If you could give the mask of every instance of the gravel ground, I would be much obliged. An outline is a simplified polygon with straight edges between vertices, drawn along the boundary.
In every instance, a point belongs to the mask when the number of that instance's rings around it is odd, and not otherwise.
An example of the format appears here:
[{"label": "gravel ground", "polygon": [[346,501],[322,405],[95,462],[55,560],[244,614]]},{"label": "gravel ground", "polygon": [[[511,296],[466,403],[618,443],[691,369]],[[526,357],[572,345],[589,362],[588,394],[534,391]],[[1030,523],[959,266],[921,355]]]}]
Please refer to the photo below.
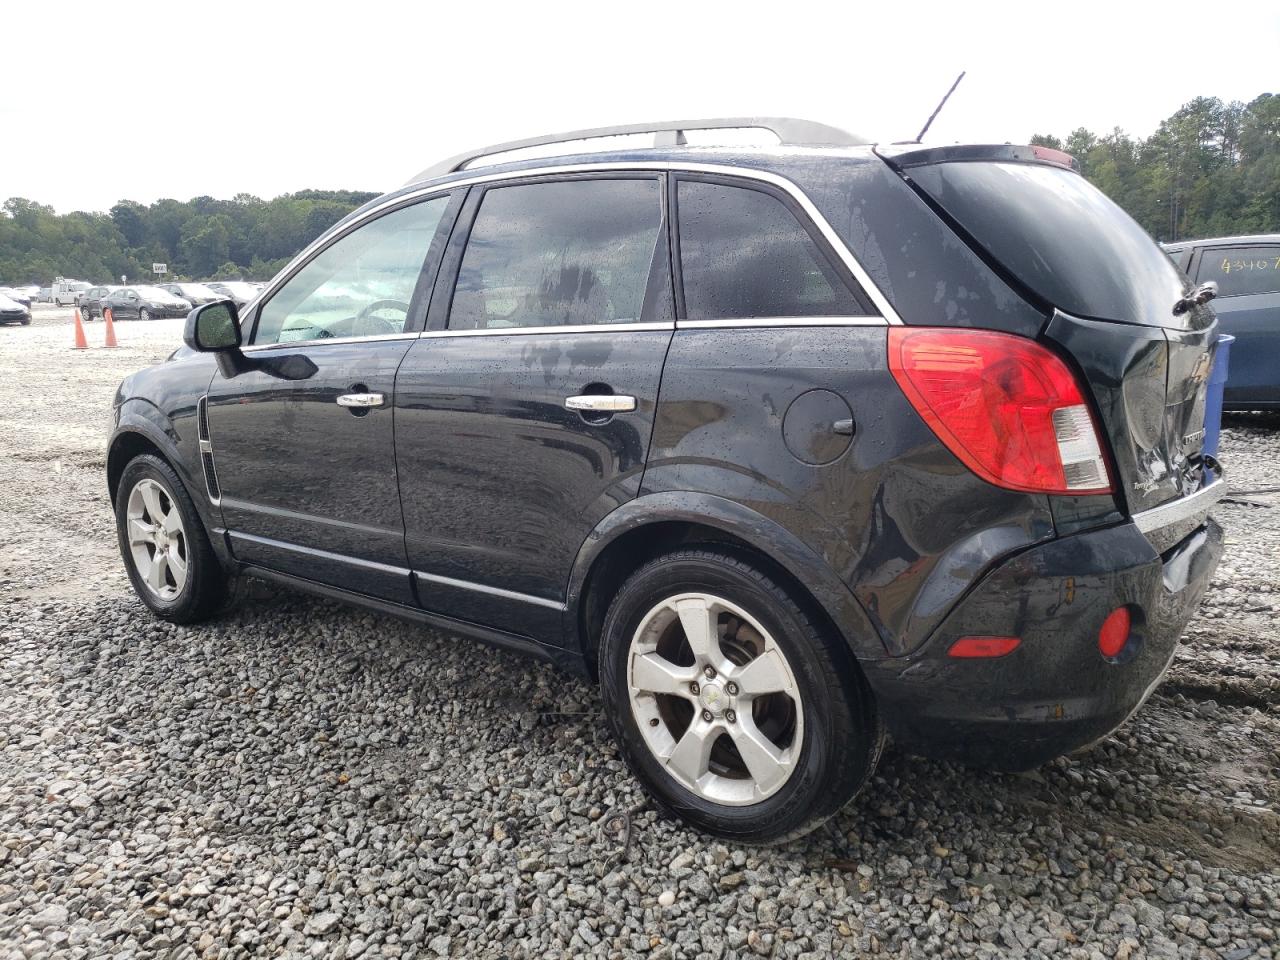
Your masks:
[{"label": "gravel ground", "polygon": [[[1280,957],[1280,643],[1275,625],[1280,567],[1280,495],[1248,492],[1217,510],[1229,533],[1228,557],[1163,686],[1130,724],[1094,749],[1023,776],[987,774],[889,751],[867,792],[819,833],[783,848],[753,849],[718,843],[654,814],[616,756],[592,686],[515,655],[336,605],[255,585],[217,622],[183,629],[150,618],[126,587],[104,494],[104,435],[111,395],[123,373],[165,356],[179,341],[180,321],[117,324],[121,349],[72,352],[68,311],[39,307],[32,327],[0,329],[0,714],[0,957],[208,957],[827,956]],[[1280,418],[1232,417],[1222,453],[1238,489],[1280,486]]]}]

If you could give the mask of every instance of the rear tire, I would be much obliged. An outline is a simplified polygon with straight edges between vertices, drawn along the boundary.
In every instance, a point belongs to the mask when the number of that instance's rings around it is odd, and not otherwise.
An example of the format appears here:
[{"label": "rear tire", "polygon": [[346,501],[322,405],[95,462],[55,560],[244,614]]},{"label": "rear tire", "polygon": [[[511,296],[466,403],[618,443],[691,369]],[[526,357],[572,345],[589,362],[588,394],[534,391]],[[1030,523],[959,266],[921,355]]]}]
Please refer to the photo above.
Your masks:
[{"label": "rear tire", "polygon": [[687,549],[657,558],[634,572],[614,597],[605,620],[599,654],[601,692],[623,758],[659,807],[703,830],[729,840],[758,843],[787,841],[817,828],[855,796],[873,772],[883,744],[883,732],[871,693],[849,650],[804,597],[797,597],[746,557],[719,546]]},{"label": "rear tire", "polygon": [[133,589],[145,605],[159,617],[178,623],[190,623],[205,619],[217,610],[227,596],[228,578],[214,554],[200,516],[176,473],[169,464],[155,455],[143,454],[130,461],[123,471],[116,496],[115,509],[119,546]]}]

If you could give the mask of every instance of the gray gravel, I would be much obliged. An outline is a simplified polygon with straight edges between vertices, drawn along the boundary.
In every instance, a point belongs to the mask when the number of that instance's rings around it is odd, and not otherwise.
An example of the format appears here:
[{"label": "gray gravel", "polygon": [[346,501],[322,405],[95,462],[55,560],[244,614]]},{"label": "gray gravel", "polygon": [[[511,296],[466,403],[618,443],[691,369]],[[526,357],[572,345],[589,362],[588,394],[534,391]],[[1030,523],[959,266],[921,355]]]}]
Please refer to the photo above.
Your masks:
[{"label": "gray gravel", "polygon": [[[178,342],[179,321],[118,324],[122,349],[73,353],[66,311],[38,308],[33,326],[0,330],[0,716],[0,957],[171,957],[828,956],[1277,957],[1280,946],[1280,642],[1275,625],[1280,562],[1280,496],[1259,492],[1217,510],[1229,531],[1229,555],[1163,687],[1127,727],[1090,751],[1022,776],[993,775],[889,752],[869,790],[824,831],[786,847],[759,850],[718,843],[654,814],[616,756],[592,686],[513,655],[374,615],[256,585],[219,621],[188,629],[151,619],[127,590],[104,497],[104,430],[111,394],[121,374],[167,354]],[[1232,417],[1222,453],[1237,487],[1280,486],[1280,418]]]}]

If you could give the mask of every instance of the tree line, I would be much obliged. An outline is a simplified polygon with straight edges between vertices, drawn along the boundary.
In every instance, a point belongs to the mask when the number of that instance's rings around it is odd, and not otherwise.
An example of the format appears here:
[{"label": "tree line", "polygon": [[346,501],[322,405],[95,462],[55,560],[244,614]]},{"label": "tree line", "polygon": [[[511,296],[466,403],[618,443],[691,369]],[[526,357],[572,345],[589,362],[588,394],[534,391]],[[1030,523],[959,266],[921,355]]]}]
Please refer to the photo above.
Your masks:
[{"label": "tree line", "polygon": [[[325,229],[376,194],[363,192],[306,190],[265,201],[244,193],[226,201],[203,196],[184,202],[165,198],[149,205],[123,199],[106,213],[55,213],[52,208],[20,197],[7,200],[0,215],[0,282],[48,284],[57,275],[102,282],[124,275],[134,278],[150,277],[152,262],[164,262],[177,279],[268,279]],[[1081,127],[1063,138],[1048,134],[1035,134],[1030,142],[1065,150],[1077,158],[1084,174],[1160,240],[1280,231],[1280,96],[1265,93],[1247,104],[1202,96],[1184,105],[1147,138],[1133,138],[1118,128],[1102,136]]]},{"label": "tree line", "polygon": [[1246,104],[1202,96],[1184,105],[1145,139],[1134,139],[1118,128],[1102,136],[1080,127],[1064,138],[1040,134],[1032,137],[1031,143],[1065,150],[1080,162],[1081,172],[1161,241],[1218,236],[1280,232],[1280,96],[1265,93]]},{"label": "tree line", "polygon": [[225,201],[203,196],[184,202],[165,198],[149,205],[123,199],[106,213],[71,212],[60,216],[50,207],[22,198],[7,199],[0,217],[0,282],[48,285],[55,276],[109,283],[124,275],[135,281],[152,277],[152,263],[166,263],[170,279],[269,279],[309,242],[356,207],[378,195],[370,192],[306,190],[264,201],[246,193]]}]

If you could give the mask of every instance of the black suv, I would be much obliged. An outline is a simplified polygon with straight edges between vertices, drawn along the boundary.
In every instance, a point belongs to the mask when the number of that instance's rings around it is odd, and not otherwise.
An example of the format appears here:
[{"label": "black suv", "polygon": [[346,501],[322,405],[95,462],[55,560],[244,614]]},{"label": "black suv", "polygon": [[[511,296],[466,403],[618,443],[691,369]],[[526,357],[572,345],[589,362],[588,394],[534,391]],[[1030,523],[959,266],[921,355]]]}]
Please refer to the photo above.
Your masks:
[{"label": "black suv", "polygon": [[[1021,770],[1105,736],[1132,713],[1157,684],[1219,561],[1223,535],[1207,513],[1224,488],[1218,465],[1202,452],[1205,383],[1215,347],[1215,315],[1157,245],[1059,152],[1031,146],[873,147],[829,126],[754,118],[594,130],[570,138],[659,130],[658,146],[468,168],[479,157],[561,139],[522,141],[452,159],[353,213],[320,237],[243,310],[224,300],[192,310],[183,347],[167,362],[126,378],[117,393],[107,472],[123,556],[138,596],[159,616],[184,623],[214,612],[231,574],[252,574],[533,654],[597,679],[623,755],[659,804],[714,834],[770,841],[807,831],[847,803],[872,772],[887,733],[913,751]],[[687,148],[681,130],[768,125],[784,145],[762,150]]]}]

